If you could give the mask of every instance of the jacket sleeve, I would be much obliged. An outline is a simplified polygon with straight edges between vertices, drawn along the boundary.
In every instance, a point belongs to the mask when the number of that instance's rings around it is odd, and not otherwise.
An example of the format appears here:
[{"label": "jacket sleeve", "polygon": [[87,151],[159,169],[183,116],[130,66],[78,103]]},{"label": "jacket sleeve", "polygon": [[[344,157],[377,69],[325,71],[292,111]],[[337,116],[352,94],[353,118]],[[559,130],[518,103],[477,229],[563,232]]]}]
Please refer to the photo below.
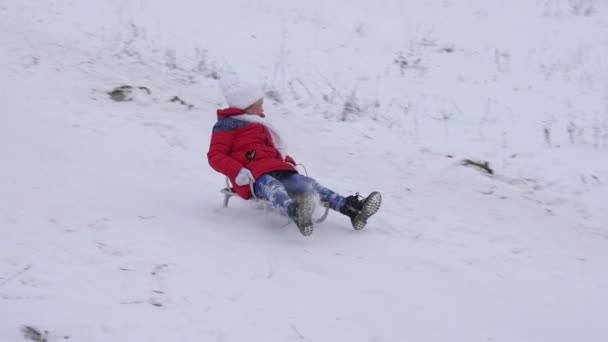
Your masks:
[{"label": "jacket sleeve", "polygon": [[232,142],[234,138],[235,132],[231,131],[226,131],[222,132],[214,132],[211,137],[210,147],[207,155],[208,161],[211,167],[218,172],[228,176],[233,184],[235,178],[242,167],[241,163],[230,156]]}]

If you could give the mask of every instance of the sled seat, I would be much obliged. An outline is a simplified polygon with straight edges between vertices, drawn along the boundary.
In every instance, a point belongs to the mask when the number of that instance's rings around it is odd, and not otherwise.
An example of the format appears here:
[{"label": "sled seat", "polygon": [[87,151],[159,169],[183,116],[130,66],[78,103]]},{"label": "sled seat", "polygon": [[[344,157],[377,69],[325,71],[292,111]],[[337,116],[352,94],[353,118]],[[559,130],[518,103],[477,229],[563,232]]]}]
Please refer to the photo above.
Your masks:
[{"label": "sled seat", "polygon": [[[235,196],[240,198],[233,188],[228,177],[225,178],[226,183],[226,187],[221,189],[220,191],[224,196],[223,207],[227,209],[230,198]],[[271,203],[267,199],[258,198],[255,194],[253,181],[249,184],[252,196],[248,201],[257,202],[263,204],[265,208],[272,207]],[[329,213],[329,204],[322,201],[321,203],[324,209],[323,215],[319,218],[315,219],[316,223],[323,222],[327,217]]]}]

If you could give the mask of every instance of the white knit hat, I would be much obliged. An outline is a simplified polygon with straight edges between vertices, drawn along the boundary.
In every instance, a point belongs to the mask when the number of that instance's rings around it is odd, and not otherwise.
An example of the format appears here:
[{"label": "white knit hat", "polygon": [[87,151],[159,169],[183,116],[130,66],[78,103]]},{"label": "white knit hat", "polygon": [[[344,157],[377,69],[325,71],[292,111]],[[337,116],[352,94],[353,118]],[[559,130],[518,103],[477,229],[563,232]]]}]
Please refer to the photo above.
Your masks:
[{"label": "white knit hat", "polygon": [[253,84],[240,80],[236,76],[230,75],[225,75],[220,81],[220,87],[224,97],[229,106],[240,109],[245,109],[264,97],[262,89]]}]

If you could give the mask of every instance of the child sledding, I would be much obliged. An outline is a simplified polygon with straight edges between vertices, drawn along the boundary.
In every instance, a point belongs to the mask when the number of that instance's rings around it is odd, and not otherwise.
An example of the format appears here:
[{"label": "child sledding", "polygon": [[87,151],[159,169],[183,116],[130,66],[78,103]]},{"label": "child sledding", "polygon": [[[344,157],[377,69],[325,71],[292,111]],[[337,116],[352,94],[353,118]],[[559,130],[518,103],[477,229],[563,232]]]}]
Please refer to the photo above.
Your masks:
[{"label": "child sledding", "polygon": [[355,230],[361,230],[366,226],[367,220],[380,209],[382,198],[380,192],[373,192],[363,199],[357,194],[345,197],[321,185],[313,178],[299,174],[294,159],[282,151],[283,142],[277,130],[264,119],[263,100],[264,95],[261,89],[249,83],[241,81],[234,77],[228,76],[220,81],[222,91],[229,108],[217,110],[218,120],[213,129],[209,151],[207,155],[209,163],[213,169],[225,175],[230,180],[234,192],[243,199],[256,198],[267,200],[280,214],[288,217],[293,221],[304,236],[312,234],[314,225],[313,214],[318,199],[330,208],[349,217]]}]

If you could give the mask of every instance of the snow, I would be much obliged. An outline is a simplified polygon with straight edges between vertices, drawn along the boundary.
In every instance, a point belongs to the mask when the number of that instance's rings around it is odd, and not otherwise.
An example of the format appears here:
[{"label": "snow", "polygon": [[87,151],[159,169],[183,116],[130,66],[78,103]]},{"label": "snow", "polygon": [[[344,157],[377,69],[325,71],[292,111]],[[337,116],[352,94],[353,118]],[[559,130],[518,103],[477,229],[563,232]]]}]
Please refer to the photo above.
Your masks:
[{"label": "snow", "polygon": [[[606,341],[608,308],[608,208],[606,183],[608,179],[608,4],[602,0],[484,1],[317,1],[300,2],[231,0],[220,3],[192,1],[27,2],[0,0],[0,101],[2,108],[0,145],[0,341],[23,341],[22,326],[48,332],[48,341],[489,341]],[[223,177],[207,166],[206,155],[215,110],[224,104],[214,75],[230,71],[261,83],[283,100],[266,102],[267,119],[280,128],[291,153],[321,183],[343,194],[383,192],[384,205],[363,232],[353,231],[347,218],[334,212],[306,239],[284,218],[235,198],[222,209]],[[123,83],[137,87],[130,102],[113,102],[106,93]],[[488,161],[495,173],[492,177],[460,163],[465,159]],[[194,108],[168,101],[176,95]]]}]

